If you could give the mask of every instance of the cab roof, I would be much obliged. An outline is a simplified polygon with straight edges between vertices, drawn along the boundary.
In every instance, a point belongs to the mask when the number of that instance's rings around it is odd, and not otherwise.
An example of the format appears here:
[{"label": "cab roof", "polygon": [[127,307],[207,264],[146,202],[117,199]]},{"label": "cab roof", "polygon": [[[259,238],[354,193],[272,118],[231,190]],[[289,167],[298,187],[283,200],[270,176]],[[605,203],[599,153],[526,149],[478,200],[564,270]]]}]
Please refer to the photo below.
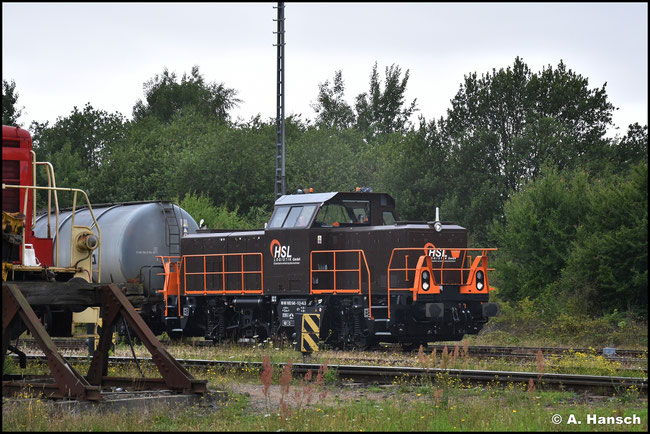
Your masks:
[{"label": "cab roof", "polygon": [[302,194],[284,195],[277,199],[275,203],[276,206],[281,205],[308,204],[306,203],[317,203],[321,204],[331,199],[339,193],[337,192],[329,192],[327,193],[312,193]]},{"label": "cab roof", "polygon": [[321,205],[326,202],[334,198],[346,200],[373,200],[377,200],[381,199],[381,205],[388,205],[394,207],[394,200],[388,193],[362,192],[325,192],[323,193],[311,193],[284,195],[279,198],[275,201],[275,206],[306,204],[317,204]]}]

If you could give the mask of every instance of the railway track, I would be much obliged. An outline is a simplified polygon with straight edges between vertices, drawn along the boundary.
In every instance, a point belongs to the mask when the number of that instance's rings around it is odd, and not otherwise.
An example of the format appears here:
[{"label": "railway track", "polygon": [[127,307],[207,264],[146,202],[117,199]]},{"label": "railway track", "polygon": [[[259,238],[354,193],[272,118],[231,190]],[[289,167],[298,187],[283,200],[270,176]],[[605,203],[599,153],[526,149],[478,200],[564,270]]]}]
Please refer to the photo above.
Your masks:
[{"label": "railway track", "polygon": [[[544,355],[552,354],[583,353],[587,354],[602,355],[609,358],[648,358],[648,350],[609,348],[596,349],[592,348],[554,347],[533,347],[527,346],[523,347],[509,346],[485,346],[469,345],[466,350],[473,355],[485,355],[500,356],[509,355],[518,356],[535,355],[540,349]],[[55,345],[62,349],[82,349],[86,347],[86,343],[85,339],[75,338],[54,338]],[[434,349],[441,351],[446,347],[451,353],[457,345],[459,350],[463,350],[462,344],[458,342],[453,343],[429,344],[425,350],[430,352]],[[218,345],[212,341],[206,340],[183,343],[187,345],[201,347]],[[375,351],[383,352],[396,350],[395,344],[385,344]],[[33,339],[24,339],[19,342],[30,345],[37,345]],[[174,342],[167,340],[160,340],[165,346],[173,346]]]},{"label": "railway track", "polygon": [[[428,378],[435,380],[443,377],[473,384],[497,383],[501,384],[516,383],[533,384],[539,386],[570,389],[583,391],[590,390],[607,391],[611,393],[619,393],[629,388],[633,388],[647,395],[647,377],[602,376],[529,372],[427,368],[396,366],[380,366],[328,364],[328,369],[334,369],[339,379],[363,383],[371,382],[384,383],[392,383],[399,379]],[[222,361],[195,359],[176,359],[186,367],[208,368],[227,370],[256,371],[262,373],[262,362],[234,361]],[[322,365],[310,363],[292,363],[293,375],[305,374],[309,371],[316,372]],[[109,357],[109,364],[129,364],[135,362],[129,357]],[[84,356],[67,356],[68,361],[83,362],[89,360]],[[27,356],[29,360],[43,359],[43,356]],[[279,369],[285,368],[285,363],[277,363],[273,365]],[[151,362],[151,358],[140,358],[140,362]]]},{"label": "railway track", "polygon": [[[611,360],[626,361],[634,359],[647,359],[649,351],[645,350],[606,348],[601,349],[589,348],[555,347],[521,347],[499,346],[467,346],[467,352],[473,356],[494,357],[531,358],[535,358],[540,349],[544,355],[562,355],[572,353],[580,353],[594,355],[601,355]],[[424,350],[430,352],[436,349],[439,354],[446,348],[450,354],[458,346],[459,351],[463,351],[463,345],[457,342],[445,344],[429,344]],[[372,352],[391,352],[396,351],[399,346],[395,344],[384,344]],[[190,345],[199,346],[209,346],[216,345],[211,341],[204,341],[194,341]]]},{"label": "railway track", "polygon": [[[602,356],[611,362],[616,362],[626,366],[633,365],[634,370],[641,370],[647,373],[647,366],[648,354],[647,350],[621,349],[614,348],[597,350],[593,348],[528,347],[488,346],[468,346],[466,350],[468,355],[475,358],[499,358],[519,360],[535,360],[538,356],[538,352],[542,351],[544,357],[551,355],[561,356],[578,353],[596,356]],[[344,363],[361,364],[375,363],[380,364],[390,364],[401,363],[399,359],[394,360],[384,357],[361,357],[337,356],[336,359]],[[60,350],[77,351],[87,351],[86,340],[74,338],[60,338],[55,340],[55,343]],[[466,349],[457,343],[452,344],[440,344],[430,345],[423,351],[428,355],[435,350],[440,357],[446,348],[450,356],[457,350],[460,357]],[[396,352],[396,345],[385,345],[374,351],[368,351],[363,354],[371,354],[379,352]],[[193,341],[184,345],[203,347],[216,345],[211,341]],[[22,340],[21,344],[25,344],[27,348],[38,348],[34,340]],[[173,344],[169,341],[161,342],[170,348]]]}]

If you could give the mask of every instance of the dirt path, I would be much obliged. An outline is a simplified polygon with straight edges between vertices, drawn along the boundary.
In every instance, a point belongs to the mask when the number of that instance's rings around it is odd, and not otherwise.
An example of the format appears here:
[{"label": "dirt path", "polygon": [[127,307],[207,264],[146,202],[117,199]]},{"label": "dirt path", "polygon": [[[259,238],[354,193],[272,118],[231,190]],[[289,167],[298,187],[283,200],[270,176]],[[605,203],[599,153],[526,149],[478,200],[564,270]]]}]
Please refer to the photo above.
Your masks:
[{"label": "dirt path", "polygon": [[[301,407],[323,405],[331,406],[347,401],[373,400],[373,401],[396,400],[396,394],[393,387],[386,387],[376,386],[371,388],[357,385],[329,386],[322,390],[311,389],[293,384],[284,399],[290,407]],[[267,413],[267,398],[264,393],[263,386],[258,384],[233,383],[223,388],[228,392],[242,394],[249,397],[251,410]],[[282,397],[281,385],[271,385],[269,389],[268,410],[273,411],[278,411]]]}]

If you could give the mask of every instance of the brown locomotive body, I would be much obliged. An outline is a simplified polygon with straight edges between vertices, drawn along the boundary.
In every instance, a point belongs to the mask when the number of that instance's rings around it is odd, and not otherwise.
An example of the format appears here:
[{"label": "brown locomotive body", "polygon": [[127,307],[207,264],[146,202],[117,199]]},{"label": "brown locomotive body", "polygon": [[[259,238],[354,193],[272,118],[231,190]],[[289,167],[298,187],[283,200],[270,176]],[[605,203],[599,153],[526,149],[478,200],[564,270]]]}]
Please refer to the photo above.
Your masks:
[{"label": "brown locomotive body", "polygon": [[314,308],[321,314],[320,338],[335,346],[368,346],[382,341],[418,344],[433,341],[461,339],[465,333],[475,334],[499,310],[495,303],[489,303],[487,251],[495,249],[467,249],[467,229],[444,222],[399,222],[393,198],[386,194],[366,192],[331,192],[282,196],[276,201],[273,215],[264,230],[244,231],[224,231],[204,230],[184,237],[181,241],[181,257],[163,257],[167,275],[164,291],[169,332],[220,340],[231,337],[262,339],[284,333],[291,336],[294,332],[296,316]]}]

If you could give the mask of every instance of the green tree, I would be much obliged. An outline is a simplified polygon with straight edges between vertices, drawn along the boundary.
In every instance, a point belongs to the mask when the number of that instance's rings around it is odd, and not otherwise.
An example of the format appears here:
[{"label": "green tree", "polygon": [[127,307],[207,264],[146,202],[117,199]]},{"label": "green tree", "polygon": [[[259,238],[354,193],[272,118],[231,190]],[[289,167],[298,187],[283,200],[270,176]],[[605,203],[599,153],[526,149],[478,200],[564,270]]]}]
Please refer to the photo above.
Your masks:
[{"label": "green tree", "polygon": [[122,141],[125,136],[125,118],[118,112],[112,114],[103,110],[95,109],[88,102],[81,111],[75,106],[70,114],[65,117],[58,117],[55,123],[50,127],[48,122],[42,123],[34,122],[32,126],[34,147],[40,158],[45,158],[63,149],[64,145],[69,143],[71,148],[78,153],[82,163],[87,171],[96,170],[109,155],[115,143]]},{"label": "green tree", "polygon": [[589,177],[583,170],[565,175],[552,168],[547,173],[528,184],[520,191],[514,194],[505,204],[505,226],[496,221],[492,226],[491,235],[499,247],[497,257],[493,263],[496,270],[496,285],[499,289],[499,294],[508,300],[519,300],[527,297],[535,299],[544,294],[549,286],[560,278],[562,270],[565,266],[579,227],[585,223],[590,210],[590,204],[588,195]]},{"label": "green tree", "polygon": [[610,314],[614,309],[632,311],[643,314],[647,319],[648,292],[648,163],[640,163],[626,173],[610,177],[607,181],[594,184],[589,195],[590,211],[586,216],[584,224],[579,227],[558,286],[564,293],[571,294],[572,306],[588,313]]},{"label": "green tree", "polygon": [[396,205],[400,218],[406,220],[434,220],[436,207],[441,208],[441,215],[447,220],[450,216],[445,214],[443,202],[448,195],[449,187],[448,159],[449,155],[447,146],[441,139],[436,121],[427,122],[421,116],[419,129],[402,134],[394,133],[387,136],[384,141],[371,148],[367,147],[358,158],[373,176],[370,183],[376,190],[390,193],[396,199]]},{"label": "green tree", "polygon": [[604,136],[607,128],[612,125],[611,117],[614,107],[608,102],[605,87],[590,89],[587,79],[567,68],[562,61],[556,68],[548,66],[538,73],[532,72],[518,56],[512,67],[479,76],[475,73],[466,75],[442,124],[442,133],[451,150],[450,162],[457,177],[450,200],[454,207],[451,213],[459,218],[460,222],[473,228],[479,239],[486,239],[486,227],[494,217],[501,218],[505,201],[529,181],[535,179],[544,165],[554,166],[561,170],[583,167],[596,173],[603,168],[603,163],[611,156],[609,140]]},{"label": "green tree", "polygon": [[363,182],[360,165],[355,149],[363,145],[362,136],[355,130],[351,129],[339,130],[321,129],[314,127],[309,127],[299,134],[287,141],[287,158],[286,163],[288,192],[294,192],[298,189],[311,187],[320,192],[327,191],[351,191]]},{"label": "green tree", "polygon": [[22,126],[18,123],[18,119],[22,114],[22,108],[17,107],[17,103],[19,95],[16,89],[16,84],[14,80],[10,82],[3,79],[2,86],[2,124],[12,126]]},{"label": "green tree", "polygon": [[626,135],[616,144],[614,152],[615,154],[614,159],[620,169],[628,165],[634,165],[643,162],[647,163],[648,159],[648,125],[642,126],[637,123],[629,125]]},{"label": "green tree", "polygon": [[582,170],[560,172],[556,169],[550,169],[511,197],[505,207],[505,225],[494,223],[491,234],[500,246],[493,264],[496,270],[495,283],[503,299],[518,301],[528,297],[550,313],[601,315],[624,310],[640,313],[647,317],[648,268],[647,264],[648,188],[648,174],[647,163],[640,163],[622,174],[607,174],[597,178]]},{"label": "green tree", "polygon": [[342,71],[335,72],[331,88],[328,79],[323,83],[319,84],[319,92],[317,98],[317,102],[311,106],[315,111],[317,116],[315,122],[319,128],[330,129],[343,129],[351,127],[355,122],[356,118],[352,109],[345,101],[344,97],[345,87],[342,76]]},{"label": "green tree", "polygon": [[401,68],[393,64],[385,70],[385,80],[383,88],[377,69],[377,63],[375,63],[371,75],[369,92],[360,94],[356,98],[355,107],[357,120],[356,127],[365,134],[368,141],[381,135],[393,132],[403,133],[409,130],[412,126],[409,119],[417,110],[416,98],[405,107],[405,94],[409,76],[409,70],[406,71],[402,79],[401,74]]},{"label": "green tree", "polygon": [[206,83],[197,66],[193,66],[190,75],[184,74],[179,83],[176,74],[165,68],[162,73],[144,83],[145,101],[138,100],[133,109],[133,117],[136,122],[149,115],[154,116],[162,122],[170,122],[175,115],[187,107],[192,107],[197,112],[209,118],[224,121],[228,120],[228,111],[237,106],[241,101],[236,98],[237,91],[227,87],[222,83]]},{"label": "green tree", "polygon": [[[101,182],[99,176],[102,166],[113,163],[112,153],[124,141],[126,132],[126,123],[123,116],[117,112],[112,114],[93,108],[88,102],[81,112],[76,106],[69,116],[57,118],[55,124],[33,122],[31,127],[34,150],[39,161],[48,161],[54,166],[57,186],[85,189],[94,203],[105,201],[104,193],[115,180],[110,180],[105,183]],[[38,182],[42,185],[47,185],[44,170],[38,170]]]}]

